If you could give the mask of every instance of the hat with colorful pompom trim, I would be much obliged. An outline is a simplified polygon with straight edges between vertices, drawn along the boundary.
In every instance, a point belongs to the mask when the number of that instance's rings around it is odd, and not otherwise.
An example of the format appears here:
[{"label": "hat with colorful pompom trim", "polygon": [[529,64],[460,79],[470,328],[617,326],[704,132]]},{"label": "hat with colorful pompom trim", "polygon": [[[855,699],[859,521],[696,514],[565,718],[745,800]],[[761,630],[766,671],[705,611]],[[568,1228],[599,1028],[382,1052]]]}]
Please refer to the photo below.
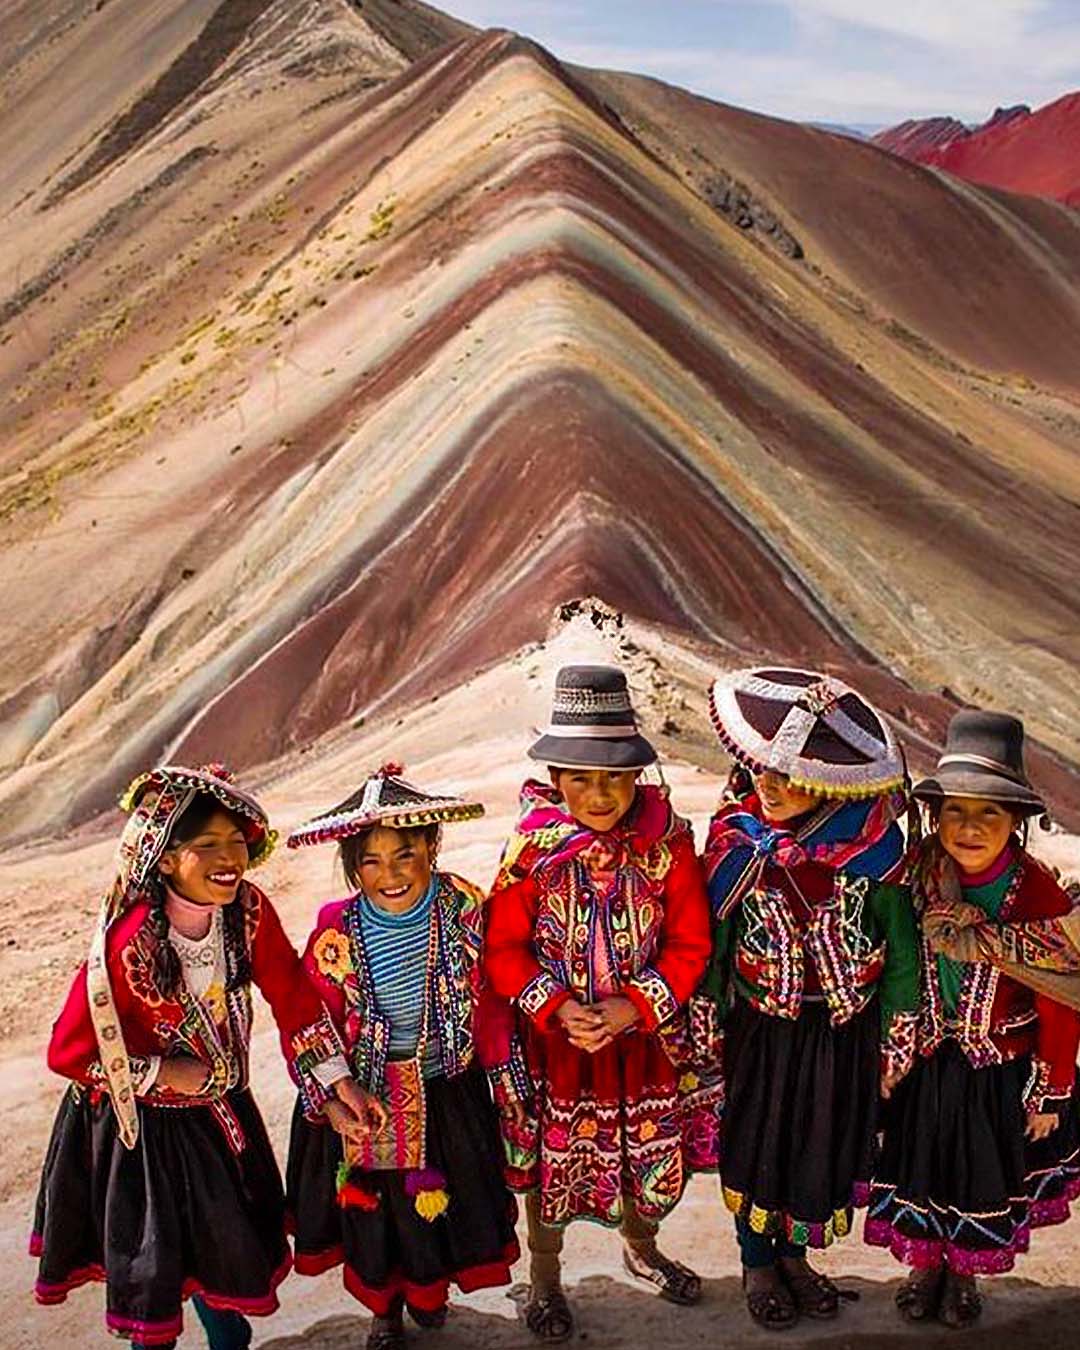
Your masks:
[{"label": "hat with colorful pompom trim", "polygon": [[429,794],[405,780],[402,765],[391,763],[383,766],[342,802],[295,828],[286,839],[289,848],[342,840],[376,826],[394,829],[412,829],[434,824],[439,825],[478,818],[485,813],[482,804],[447,794]]}]

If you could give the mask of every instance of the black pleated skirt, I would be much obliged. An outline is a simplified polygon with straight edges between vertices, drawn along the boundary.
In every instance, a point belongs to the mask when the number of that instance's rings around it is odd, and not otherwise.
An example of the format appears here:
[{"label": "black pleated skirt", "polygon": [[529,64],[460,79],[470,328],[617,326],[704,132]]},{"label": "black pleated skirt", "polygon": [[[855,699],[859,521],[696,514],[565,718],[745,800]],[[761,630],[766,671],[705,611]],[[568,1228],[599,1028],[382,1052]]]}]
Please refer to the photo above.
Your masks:
[{"label": "black pleated skirt", "polygon": [[165,1343],[182,1334],[182,1300],[197,1293],[210,1308],[260,1316],[277,1310],[276,1288],[292,1265],[284,1224],[284,1198],[280,1174],[259,1111],[247,1089],[226,1094],[220,1112],[201,1106],[166,1108],[139,1103],[139,1138],[131,1151],[121,1143],[109,1101],[73,1085],[62,1099],[49,1144],[36,1205],[31,1252],[40,1258],[35,1296],[43,1304],[63,1302],[69,1291],[92,1280],[106,1282],[106,1325],[113,1334],[151,1344]]},{"label": "black pleated skirt", "polygon": [[1070,1202],[1080,1196],[1080,1125],[1076,1091],[1056,1131],[1041,1142],[1025,1139],[1026,1117],[1021,1097],[1031,1069],[1028,1056],[997,1065],[975,1069],[955,1041],[947,1040],[932,1055],[919,1061],[887,1104],[881,1154],[873,1179],[865,1236],[870,1244],[890,1248],[897,1259],[914,1268],[948,1267],[960,1274],[990,1274],[1012,1270],[1016,1255],[1028,1249],[1031,1228],[1063,1222],[1069,1215]]},{"label": "black pleated skirt", "polygon": [[381,1316],[401,1297],[413,1308],[431,1312],[445,1305],[451,1282],[464,1291],[506,1284],[519,1253],[515,1235],[516,1205],[505,1184],[497,1119],[484,1072],[475,1066],[453,1079],[427,1079],[427,1163],[445,1176],[449,1204],[445,1213],[431,1220],[421,1217],[401,1171],[363,1173],[359,1184],[377,1201],[372,1209],[342,1208],[337,1203],[336,1173],[342,1161],[341,1137],[328,1125],[313,1125],[305,1119],[298,1099],[294,1113],[287,1170],[288,1211],[295,1242],[297,1272],[315,1275],[342,1263],[345,1288],[374,1313]]},{"label": "black pleated skirt", "polygon": [[825,1003],[805,1003],[797,1020],[764,1015],[738,997],[726,1020],[724,1058],[727,1083],[721,1174],[725,1204],[756,1232],[786,1236],[793,1243],[821,1248],[850,1232],[853,1207],[865,1202],[866,1185],[872,1170],[879,1089],[880,1020],[877,1000],[842,1026],[833,1027]]}]

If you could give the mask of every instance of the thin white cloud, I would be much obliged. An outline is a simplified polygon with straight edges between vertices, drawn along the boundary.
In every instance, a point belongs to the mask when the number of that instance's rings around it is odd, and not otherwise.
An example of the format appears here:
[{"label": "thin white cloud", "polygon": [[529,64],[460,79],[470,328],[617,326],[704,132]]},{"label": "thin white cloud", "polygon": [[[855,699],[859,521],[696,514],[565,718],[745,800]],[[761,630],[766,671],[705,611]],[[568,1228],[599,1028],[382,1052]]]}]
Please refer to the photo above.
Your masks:
[{"label": "thin white cloud", "polygon": [[804,21],[823,18],[917,40],[931,46],[967,54],[982,49],[1005,50],[1032,31],[1052,10],[1051,0],[910,0],[869,2],[865,0],[769,0],[789,10],[793,18]]},{"label": "thin white cloud", "polygon": [[[972,121],[984,119],[998,104],[1025,101],[1037,107],[1080,85],[1080,0],[1008,0],[755,0],[762,6],[785,12],[790,22],[781,46],[756,52],[743,30],[737,50],[724,41],[730,25],[723,11],[746,0],[712,0],[715,25],[697,4],[693,27],[679,24],[678,5],[668,6],[669,23],[656,0],[606,0],[446,0],[447,8],[457,16],[481,26],[508,26],[531,34],[567,61],[652,75],[719,100],[794,119],[877,122],[947,113]],[[660,36],[649,45],[652,29]]]},{"label": "thin white cloud", "polygon": [[823,63],[819,56],[796,53],[754,54],[730,49],[646,48],[570,43],[559,47],[560,58],[580,65],[648,74],[723,102],[797,120],[888,122],[919,116],[949,113],[965,119],[982,120],[999,103],[1022,95],[1037,106],[1065,92],[1050,78],[1027,79],[1018,91],[1015,71],[988,72],[985,68],[952,71],[946,79],[898,71],[860,70]]}]

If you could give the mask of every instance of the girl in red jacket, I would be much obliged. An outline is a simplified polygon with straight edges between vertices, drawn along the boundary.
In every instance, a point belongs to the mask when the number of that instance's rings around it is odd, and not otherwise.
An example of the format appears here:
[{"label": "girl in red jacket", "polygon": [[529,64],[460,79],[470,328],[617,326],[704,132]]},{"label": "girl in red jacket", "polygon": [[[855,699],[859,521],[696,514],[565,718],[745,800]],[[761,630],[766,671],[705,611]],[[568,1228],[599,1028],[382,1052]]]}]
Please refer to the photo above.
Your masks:
[{"label": "girl in red jacket", "polygon": [[551,784],[529,781],[523,790],[523,818],[506,847],[490,904],[484,969],[493,990],[516,1004],[532,1093],[529,1105],[502,1113],[511,1188],[525,1192],[531,1265],[526,1323],[538,1338],[555,1342],[570,1336],[574,1323],[559,1280],[563,1228],[582,1217],[622,1230],[625,1267],[674,1303],[693,1303],[701,1294],[696,1274],[658,1251],[656,1237],[659,1221],[680,1198],[691,1168],[716,1167],[719,1086],[692,1061],[686,1006],[704,971],[710,950],[708,905],[689,826],[671,812],[664,789],[638,784],[639,771],[656,760],[654,748],[638,734],[623,673],[608,667],[576,666],[558,672],[551,726],[528,753],[550,768]]},{"label": "girl in red jacket", "polygon": [[[875,1173],[865,1234],[868,1242],[888,1248],[913,1271],[896,1296],[900,1312],[914,1322],[937,1316],[949,1326],[970,1326],[982,1309],[974,1276],[1011,1270],[1017,1254],[1027,1250],[1031,1228],[1064,1221],[1080,1189],[1080,1133],[1075,1095],[1080,1013],[1026,987],[985,960],[956,961],[925,946],[918,1063],[890,1102],[881,1160]],[[1024,774],[1022,724],[1010,716],[967,709],[955,715],[935,775],[914,787],[915,795],[928,804],[935,828],[912,864],[911,892],[927,927],[937,913],[959,904],[977,907],[990,925],[1018,925],[1067,913],[1072,904],[1051,873],[1025,851],[1017,834],[1026,818],[1045,809]]]},{"label": "girl in red jacket", "polygon": [[263,809],[218,765],[196,770],[168,766],[137,779],[123,801],[132,813],[121,839],[116,879],[106,898],[87,962],[80,968],[51,1038],[47,1059],[52,1070],[73,1080],[60,1105],[44,1165],[30,1251],[41,1258],[35,1296],[44,1304],[63,1302],[70,1290],[90,1280],[105,1281],[107,1329],[139,1346],[173,1347],[182,1330],[181,1301],[191,1294],[213,1350],[236,1350],[251,1343],[246,1314],[267,1315],[277,1308],[276,1287],[290,1267],[280,1175],[247,1080],[253,981],[271,1004],[290,1061],[307,1091],[322,1092],[315,1070],[351,1110],[362,1106],[330,1024],[266,896],[242,877],[247,868],[268,856],[274,840]]}]

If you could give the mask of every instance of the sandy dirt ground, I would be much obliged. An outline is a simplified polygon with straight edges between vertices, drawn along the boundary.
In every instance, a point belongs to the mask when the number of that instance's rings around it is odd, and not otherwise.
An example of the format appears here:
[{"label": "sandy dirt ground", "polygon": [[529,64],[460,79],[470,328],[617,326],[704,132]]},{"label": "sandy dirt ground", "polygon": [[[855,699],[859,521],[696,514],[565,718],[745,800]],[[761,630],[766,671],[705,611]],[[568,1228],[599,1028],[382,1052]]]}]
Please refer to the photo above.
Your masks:
[{"label": "sandy dirt ground", "polygon": [[[101,1287],[86,1286],[58,1308],[38,1308],[30,1295],[36,1267],[25,1252],[39,1167],[63,1084],[44,1068],[44,1043],[74,967],[84,951],[97,901],[109,872],[114,839],[98,832],[0,857],[0,881],[5,902],[0,918],[0,1043],[5,1089],[0,1107],[0,1217],[0,1345],[10,1350],[57,1345],[92,1348],[110,1343],[103,1328]],[[618,638],[575,622],[548,646],[537,647],[388,726],[342,734],[276,770],[263,794],[274,819],[284,828],[346,794],[367,769],[391,757],[403,761],[418,783],[478,792],[489,807],[485,819],[448,832],[443,863],[482,883],[492,878],[500,844],[514,821],[517,789],[529,766],[523,752],[532,728],[544,720],[554,670],[566,660],[619,658],[627,665],[650,732],[669,711],[650,679],[648,636],[623,630]],[[617,1236],[580,1224],[567,1241],[566,1276],[579,1318],[578,1340],[589,1345],[754,1346],[770,1340],[749,1323],[742,1309],[737,1251],[713,1178],[698,1177],[663,1230],[670,1254],[692,1262],[705,1279],[705,1297],[698,1308],[683,1311],[661,1302],[622,1273]],[[980,1345],[1074,1347],[1080,1310],[1080,1222],[1038,1233],[1016,1275],[991,1282]],[[901,1268],[854,1236],[825,1255],[821,1265],[861,1295],[835,1324],[804,1324],[783,1339],[787,1345],[878,1346],[896,1342],[953,1343],[950,1332],[910,1332],[897,1320],[891,1302]],[[292,1276],[281,1289],[281,1312],[256,1326],[255,1346],[278,1350],[340,1350],[363,1343],[368,1317],[342,1290],[339,1271],[314,1279]],[[275,899],[291,937],[300,945],[320,903],[344,891],[331,849],[279,852],[257,877]],[[507,1290],[455,1298],[452,1319],[442,1333],[424,1333],[445,1350],[530,1345]],[[700,707],[691,707],[682,759],[678,745],[661,736],[673,798],[694,823],[699,839],[720,787],[722,767],[694,764]],[[259,1009],[253,1055],[253,1085],[282,1160],[293,1096],[265,1005]],[[666,647],[667,699],[701,706],[705,673],[685,654]],[[1070,867],[1080,861],[1080,840],[1057,834],[1036,839],[1040,853]],[[201,1345],[201,1333],[191,1318],[183,1344]]]}]

